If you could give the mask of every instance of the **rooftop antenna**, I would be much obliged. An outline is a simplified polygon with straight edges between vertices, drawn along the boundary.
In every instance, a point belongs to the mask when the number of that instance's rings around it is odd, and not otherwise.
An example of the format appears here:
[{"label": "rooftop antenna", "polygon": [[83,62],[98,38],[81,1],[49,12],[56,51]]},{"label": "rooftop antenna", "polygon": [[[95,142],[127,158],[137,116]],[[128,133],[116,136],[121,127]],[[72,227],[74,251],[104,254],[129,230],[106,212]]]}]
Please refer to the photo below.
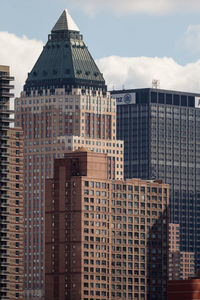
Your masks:
[{"label": "rooftop antenna", "polygon": [[152,82],[152,88],[155,89],[160,89],[160,80],[156,79],[153,79]]}]

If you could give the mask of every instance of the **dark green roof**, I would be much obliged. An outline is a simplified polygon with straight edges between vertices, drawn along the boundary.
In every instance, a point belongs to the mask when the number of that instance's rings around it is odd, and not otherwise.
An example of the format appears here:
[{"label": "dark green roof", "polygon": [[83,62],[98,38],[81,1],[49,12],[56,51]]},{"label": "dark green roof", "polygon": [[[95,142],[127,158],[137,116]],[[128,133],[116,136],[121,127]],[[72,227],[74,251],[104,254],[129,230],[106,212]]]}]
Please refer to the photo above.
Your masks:
[{"label": "dark green roof", "polygon": [[105,89],[105,81],[82,39],[82,35],[80,33],[78,28],[66,10],[65,10],[52,30],[51,35],[49,35],[49,39],[35,65],[29,74],[24,87],[25,90],[42,88],[65,87],[72,87],[70,86],[79,87],[92,87],[96,88],[100,87]]}]

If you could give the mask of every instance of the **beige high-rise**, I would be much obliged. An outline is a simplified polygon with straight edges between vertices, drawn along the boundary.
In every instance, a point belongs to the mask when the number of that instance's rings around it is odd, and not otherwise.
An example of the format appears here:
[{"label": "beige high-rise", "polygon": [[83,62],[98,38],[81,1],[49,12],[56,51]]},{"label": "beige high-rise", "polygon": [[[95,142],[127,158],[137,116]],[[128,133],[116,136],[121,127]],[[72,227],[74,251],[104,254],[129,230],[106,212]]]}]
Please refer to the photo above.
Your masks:
[{"label": "beige high-rise", "polygon": [[25,226],[25,246],[24,293],[25,298],[41,299],[44,295],[44,210],[45,188],[45,179],[53,176],[53,164],[54,158],[64,157],[64,153],[83,147],[95,152],[108,154],[108,179],[123,179],[123,142],[116,139],[116,106],[115,99],[111,99],[104,81],[103,77],[90,54],[85,44],[78,28],[67,11],[65,10],[52,30],[47,43],[33,69],[29,74],[20,97],[15,100],[15,125],[23,127],[25,148],[24,152],[25,192],[25,210],[24,214]]}]

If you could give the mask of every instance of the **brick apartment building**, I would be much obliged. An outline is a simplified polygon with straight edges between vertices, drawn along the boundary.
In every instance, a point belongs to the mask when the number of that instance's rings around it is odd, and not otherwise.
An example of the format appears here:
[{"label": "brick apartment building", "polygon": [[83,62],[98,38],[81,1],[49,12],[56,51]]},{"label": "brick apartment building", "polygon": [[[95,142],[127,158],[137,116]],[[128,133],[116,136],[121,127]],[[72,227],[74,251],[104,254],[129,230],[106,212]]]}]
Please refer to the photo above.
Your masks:
[{"label": "brick apartment building", "polygon": [[167,243],[169,186],[159,181],[134,179],[120,180],[113,180],[108,178],[108,158],[107,154],[88,152],[85,148],[81,148],[73,153],[67,153],[64,158],[55,160],[54,171],[54,177],[46,181],[45,226],[45,294],[48,300],[54,300],[69,299],[73,300],[142,299],[166,299],[167,259],[168,244]]},{"label": "brick apartment building", "polygon": [[9,90],[15,87],[9,83],[15,79],[10,76],[10,70],[8,66],[0,66],[0,299],[7,300],[22,299],[23,295],[23,232],[24,234],[23,225],[23,136],[20,128],[10,128],[11,119],[10,118],[10,98],[14,96]]}]

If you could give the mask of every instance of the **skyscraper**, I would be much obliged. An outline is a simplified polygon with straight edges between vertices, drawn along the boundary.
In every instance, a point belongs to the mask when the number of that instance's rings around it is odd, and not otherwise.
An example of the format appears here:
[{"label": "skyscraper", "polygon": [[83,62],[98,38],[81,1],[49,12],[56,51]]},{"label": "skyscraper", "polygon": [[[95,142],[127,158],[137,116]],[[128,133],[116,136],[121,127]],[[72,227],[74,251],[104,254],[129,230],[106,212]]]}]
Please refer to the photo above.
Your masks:
[{"label": "skyscraper", "polygon": [[124,140],[125,156],[125,178],[137,177],[145,179],[151,179],[160,178],[170,186],[170,221],[171,223],[180,225],[180,251],[187,252],[195,255],[195,264],[196,272],[200,267],[200,108],[200,94],[188,93],[175,91],[154,89],[142,89],[113,91],[112,96],[117,98],[117,137]]},{"label": "skyscraper", "polygon": [[9,83],[15,79],[10,76],[10,71],[8,66],[0,66],[0,299],[5,300],[22,299],[23,295],[23,163],[22,159],[23,155],[23,138],[21,128],[10,128],[11,119],[10,118],[10,97],[15,96],[9,91],[15,87]]},{"label": "skyscraper", "polygon": [[44,296],[44,206],[45,178],[53,177],[53,160],[57,157],[62,157],[64,152],[71,151],[83,146],[95,152],[108,153],[108,178],[117,179],[123,179],[123,142],[116,139],[116,106],[115,100],[111,99],[103,77],[90,54],[77,25],[73,21],[66,9],[53,28],[47,42],[41,54],[32,70],[29,74],[20,97],[15,100],[15,125],[23,127],[25,149],[24,153],[25,189],[25,255],[24,259],[25,263],[25,298],[40,298]]},{"label": "skyscraper", "polygon": [[159,181],[150,181],[137,179],[117,180],[108,179],[108,169],[107,155],[89,152],[82,148],[72,153],[67,153],[64,158],[55,160],[54,178],[47,180],[46,189],[46,198],[45,225],[46,229],[45,250],[45,295],[48,300],[61,300],[65,299],[76,300],[126,300],[131,299],[146,300],[159,299],[166,300],[167,274],[167,258],[168,242],[167,244],[169,186]]}]

